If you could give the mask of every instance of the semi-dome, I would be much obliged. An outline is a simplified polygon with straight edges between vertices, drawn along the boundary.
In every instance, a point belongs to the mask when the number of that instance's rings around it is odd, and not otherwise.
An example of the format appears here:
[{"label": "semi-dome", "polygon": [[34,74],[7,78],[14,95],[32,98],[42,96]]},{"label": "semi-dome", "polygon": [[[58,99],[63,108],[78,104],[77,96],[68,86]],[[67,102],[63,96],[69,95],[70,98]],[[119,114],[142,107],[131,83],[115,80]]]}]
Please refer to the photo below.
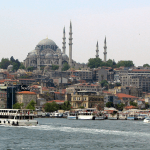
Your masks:
[{"label": "semi-dome", "polygon": [[39,45],[56,45],[55,42],[51,40],[46,38],[46,39],[41,40],[38,44]]},{"label": "semi-dome", "polygon": [[36,54],[36,50],[35,49],[30,52],[29,53],[29,54],[34,53]]},{"label": "semi-dome", "polygon": [[52,55],[55,57],[58,57],[58,55],[56,54]]},{"label": "semi-dome", "polygon": [[63,59],[67,59],[68,57],[66,54],[62,54],[62,57]]},{"label": "semi-dome", "polygon": [[49,53],[47,53],[45,57],[48,58],[52,58],[53,56],[53,54]]},{"label": "semi-dome", "polygon": [[39,54],[42,56],[44,56],[44,54],[42,53]]},{"label": "semi-dome", "polygon": [[12,70],[13,69],[13,65],[9,65],[7,68],[7,70]]},{"label": "semi-dome", "polygon": [[32,58],[32,57],[36,57],[36,54],[34,53],[30,53],[29,57]]}]

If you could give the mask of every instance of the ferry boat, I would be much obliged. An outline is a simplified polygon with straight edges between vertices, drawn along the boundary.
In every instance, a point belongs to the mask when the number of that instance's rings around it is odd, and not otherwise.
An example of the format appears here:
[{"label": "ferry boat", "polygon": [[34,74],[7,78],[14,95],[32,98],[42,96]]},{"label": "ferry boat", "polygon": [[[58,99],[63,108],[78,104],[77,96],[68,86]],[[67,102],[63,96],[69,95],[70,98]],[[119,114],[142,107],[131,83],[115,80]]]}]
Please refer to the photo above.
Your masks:
[{"label": "ferry boat", "polygon": [[95,115],[94,117],[93,112],[79,112],[78,115],[78,120],[95,120]]},{"label": "ferry boat", "polygon": [[55,118],[62,118],[63,117],[63,113],[61,113],[54,111],[56,112],[51,113],[50,116],[50,117]]},{"label": "ferry boat", "polygon": [[130,115],[127,116],[127,120],[138,120],[138,119],[137,115],[128,114]]},{"label": "ferry boat", "polygon": [[67,118],[67,119],[71,120],[75,120],[78,119],[78,114],[76,113],[68,113]]},{"label": "ferry boat", "polygon": [[6,125],[21,126],[35,126],[39,123],[35,120],[34,121],[34,116],[33,112],[28,109],[0,109],[0,125]]}]

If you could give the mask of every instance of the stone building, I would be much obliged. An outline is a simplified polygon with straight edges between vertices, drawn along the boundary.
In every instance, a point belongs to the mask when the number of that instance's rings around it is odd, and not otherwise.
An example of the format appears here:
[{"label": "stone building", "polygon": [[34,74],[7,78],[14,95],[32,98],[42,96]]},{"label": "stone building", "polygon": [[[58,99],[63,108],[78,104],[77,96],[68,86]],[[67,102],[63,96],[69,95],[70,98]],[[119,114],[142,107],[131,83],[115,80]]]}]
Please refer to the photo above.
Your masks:
[{"label": "stone building", "polygon": [[69,58],[66,54],[66,40],[65,33],[65,29],[64,27],[63,34],[63,43],[62,41],[63,46],[62,47],[62,52],[61,50],[56,43],[52,40],[47,38],[42,40],[36,45],[35,49],[28,53],[28,54],[24,62],[25,67],[34,67],[38,69],[39,71],[41,66],[47,66],[58,65],[59,67],[60,72],[61,70],[61,69],[64,63],[70,64],[69,65],[70,67],[79,68],[83,68],[87,66],[84,64],[80,64],[75,62],[72,58],[72,39],[72,24],[70,21],[69,43]]},{"label": "stone building", "polygon": [[36,103],[37,99],[37,96],[35,92],[26,91],[22,91],[20,92],[16,92],[16,102],[21,103],[25,104],[24,105],[23,107],[26,107],[28,103],[32,100],[34,100]]},{"label": "stone building", "polygon": [[90,92],[80,91],[76,92],[78,93],[72,94],[71,95],[71,104],[72,108],[76,108],[76,109],[81,107],[88,108],[97,108],[99,105],[99,107],[102,111],[104,108],[104,97],[101,95],[96,95],[96,93],[94,92]]}]

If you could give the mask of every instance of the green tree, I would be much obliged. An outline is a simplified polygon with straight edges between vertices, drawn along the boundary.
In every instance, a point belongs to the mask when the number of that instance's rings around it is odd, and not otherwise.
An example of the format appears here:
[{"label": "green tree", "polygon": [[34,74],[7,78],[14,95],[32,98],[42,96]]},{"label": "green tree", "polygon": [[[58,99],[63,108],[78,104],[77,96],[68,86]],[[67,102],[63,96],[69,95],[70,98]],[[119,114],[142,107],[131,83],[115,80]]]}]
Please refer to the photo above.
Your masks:
[{"label": "green tree", "polygon": [[116,83],[115,86],[121,86],[121,83]]},{"label": "green tree", "polygon": [[57,65],[52,64],[52,70],[58,70],[59,66]]},{"label": "green tree", "polygon": [[34,69],[34,67],[27,67],[28,72],[29,71],[33,71]]},{"label": "green tree", "polygon": [[65,71],[69,69],[71,67],[67,64],[69,63],[64,63],[63,66],[62,71]]},{"label": "green tree", "polygon": [[143,67],[150,67],[150,65],[148,64],[144,64]]},{"label": "green tree", "polygon": [[114,107],[113,103],[111,102],[107,102],[106,105],[106,107]]},{"label": "green tree", "polygon": [[8,69],[7,68],[11,63],[8,58],[2,58],[0,64],[0,68],[4,69]]},{"label": "green tree", "polygon": [[103,80],[100,82],[102,88],[103,87],[107,87],[108,86],[108,82],[105,80]]},{"label": "green tree", "polygon": [[22,109],[22,108],[24,104],[22,103],[16,103],[13,105],[13,109]]},{"label": "green tree", "polygon": [[133,67],[134,66],[133,61],[129,61],[131,60],[127,61],[126,60],[124,61],[122,60],[118,62],[116,66],[119,68],[120,66],[129,67]]},{"label": "green tree", "polygon": [[99,58],[90,58],[88,61],[88,67],[93,68],[97,68],[101,66],[102,66],[103,63],[101,59]]},{"label": "green tree", "polygon": [[24,67],[23,63],[21,63],[19,69],[25,69],[25,65]]},{"label": "green tree", "polygon": [[58,104],[57,103],[53,101],[52,103],[46,103],[44,106],[44,108],[46,112],[52,112],[56,111],[60,108]]},{"label": "green tree", "polygon": [[125,104],[121,103],[116,105],[116,109],[117,109],[121,111],[122,111],[125,106]]},{"label": "green tree", "polygon": [[145,104],[145,108],[148,109],[150,105],[148,105],[150,104],[146,102]]},{"label": "green tree", "polygon": [[19,68],[18,63],[15,63],[14,61],[13,66],[13,71],[17,71]]},{"label": "green tree", "polygon": [[35,110],[35,106],[36,102],[33,100],[31,100],[26,107],[26,109]]},{"label": "green tree", "polygon": [[137,103],[132,101],[130,101],[130,105],[135,106],[137,106]]},{"label": "green tree", "polygon": [[71,109],[71,105],[69,101],[65,101],[61,107],[63,110],[70,110]]}]

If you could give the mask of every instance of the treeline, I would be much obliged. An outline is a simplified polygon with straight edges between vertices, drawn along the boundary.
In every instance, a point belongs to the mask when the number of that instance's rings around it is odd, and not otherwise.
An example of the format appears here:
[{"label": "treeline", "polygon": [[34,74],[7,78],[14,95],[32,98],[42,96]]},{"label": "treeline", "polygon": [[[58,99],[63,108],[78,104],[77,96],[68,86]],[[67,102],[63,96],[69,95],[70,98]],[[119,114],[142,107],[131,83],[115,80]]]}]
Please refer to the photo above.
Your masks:
[{"label": "treeline", "polygon": [[70,110],[71,109],[71,105],[69,101],[65,101],[62,105],[57,104],[54,100],[52,103],[46,103],[44,106],[45,111],[48,112],[53,112],[59,110]]},{"label": "treeline", "polygon": [[100,58],[90,58],[88,61],[88,67],[92,68],[96,68],[104,66],[107,67],[119,68],[120,66],[129,67],[133,67],[134,66],[133,61],[128,60],[130,61],[122,61],[122,60],[117,63],[113,60],[109,59],[107,62],[103,62]]},{"label": "treeline", "polygon": [[8,69],[6,68],[10,65],[13,65],[13,71],[15,71],[19,69],[25,69],[24,64],[23,66],[23,62],[22,64],[18,59],[14,59],[14,58],[12,55],[10,59],[8,58],[2,58],[0,64],[0,68],[3,69]]}]

